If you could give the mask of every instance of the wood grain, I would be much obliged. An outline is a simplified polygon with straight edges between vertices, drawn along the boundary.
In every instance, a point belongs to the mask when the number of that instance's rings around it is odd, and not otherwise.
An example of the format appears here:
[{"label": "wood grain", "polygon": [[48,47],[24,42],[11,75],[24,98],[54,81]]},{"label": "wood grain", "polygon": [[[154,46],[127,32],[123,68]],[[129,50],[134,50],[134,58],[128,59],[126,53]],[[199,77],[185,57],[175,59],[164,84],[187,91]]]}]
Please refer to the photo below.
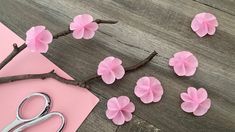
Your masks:
[{"label": "wood grain", "polygon": [[[91,40],[75,40],[70,36],[61,38],[53,42],[48,53],[44,55],[73,77],[77,79],[83,79],[96,71],[98,63],[105,57],[112,55],[118,57],[123,60],[124,65],[130,65],[144,58],[155,49],[160,55],[154,58],[152,62],[148,65],[135,72],[128,74],[121,80],[111,85],[106,85],[99,79],[95,80],[90,83],[91,90],[102,100],[78,130],[79,131],[122,131],[126,132],[131,131],[154,131],[160,129],[160,131],[199,131],[219,132],[223,131],[230,132],[235,131],[235,52],[235,17],[232,9],[233,1],[220,2],[216,1],[207,5],[197,1],[189,0],[124,0],[94,0],[92,1],[84,0],[0,0],[0,20],[23,38],[25,38],[25,33],[31,26],[41,24],[46,26],[53,32],[58,32],[64,30],[68,25],[72,18],[78,14],[87,13],[91,14],[96,18],[120,20],[117,25],[101,25],[95,37]],[[193,86],[198,88],[202,87],[206,88],[212,101],[212,106],[208,113],[202,117],[195,117],[182,111],[180,108],[181,101],[179,97],[180,93],[186,90],[188,86]],[[104,114],[106,108],[105,103],[111,96],[127,95],[135,103],[136,107],[135,116],[131,122],[119,127],[113,125],[111,121],[107,120]],[[145,75],[157,77],[161,81],[164,88],[164,95],[161,101],[153,104],[145,105],[134,95],[133,90],[137,79]],[[168,65],[168,60],[174,53],[183,50],[187,50],[195,54],[199,61],[199,67],[195,76],[191,77],[177,77]],[[207,36],[203,38],[199,38],[191,31],[190,24],[194,15],[202,11],[207,11],[212,13],[218,18],[219,26],[214,36]],[[215,5],[220,5],[224,8],[217,9]]]},{"label": "wood grain", "polygon": [[206,5],[222,11],[230,14],[234,16],[235,14],[235,1],[233,0],[222,0],[224,1],[218,0],[194,0],[196,1]]}]

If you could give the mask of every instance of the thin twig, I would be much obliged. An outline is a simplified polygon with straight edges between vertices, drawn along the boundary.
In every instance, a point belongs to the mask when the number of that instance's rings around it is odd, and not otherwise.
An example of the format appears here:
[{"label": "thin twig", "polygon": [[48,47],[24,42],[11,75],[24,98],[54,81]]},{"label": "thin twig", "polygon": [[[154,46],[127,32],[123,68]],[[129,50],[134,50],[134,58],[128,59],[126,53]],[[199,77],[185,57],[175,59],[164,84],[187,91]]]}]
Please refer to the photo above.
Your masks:
[{"label": "thin twig", "polygon": [[[4,77],[0,77],[0,84],[8,83],[22,80],[35,79],[43,79],[52,78],[63,83],[78,86],[82,86],[82,87],[86,86],[87,83],[94,79],[99,78],[101,77],[96,74],[92,75],[86,78],[82,81],[81,81],[66,79],[60,76],[53,70],[47,73],[37,74],[28,74],[12,76]],[[140,68],[145,65],[152,60],[153,57],[157,55],[157,53],[158,52],[154,51],[148,57],[136,64],[128,67],[124,67],[126,73],[129,72],[136,70]]]},{"label": "thin twig", "polygon": [[[138,69],[139,68],[140,68],[152,60],[154,56],[156,56],[158,53],[155,51],[153,51],[148,57],[136,64],[128,67],[124,67],[125,71],[125,73],[130,72],[131,72]],[[84,85],[88,84],[86,83],[92,80],[101,77],[96,74],[95,74],[93,75],[92,75],[86,78],[82,81],[80,83]]]},{"label": "thin twig", "polygon": [[[22,45],[18,47],[17,44],[13,44],[13,50],[0,64],[0,70],[6,65],[17,55],[27,47],[27,46],[25,43],[23,44]],[[60,32],[54,35],[53,34],[53,39],[58,39],[60,37],[65,36],[72,33],[72,31],[68,28],[67,30]],[[105,20],[97,19],[93,21],[96,22],[98,24],[115,24],[119,21]]]}]

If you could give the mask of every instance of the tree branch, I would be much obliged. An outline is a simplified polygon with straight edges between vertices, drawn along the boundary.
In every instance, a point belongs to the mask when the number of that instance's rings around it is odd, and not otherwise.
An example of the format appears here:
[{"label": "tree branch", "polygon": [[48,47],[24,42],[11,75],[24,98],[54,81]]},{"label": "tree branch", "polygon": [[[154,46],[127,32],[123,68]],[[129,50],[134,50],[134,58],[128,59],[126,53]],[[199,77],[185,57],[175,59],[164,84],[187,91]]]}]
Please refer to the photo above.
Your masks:
[{"label": "tree branch", "polygon": [[[23,44],[22,45],[18,47],[17,44],[13,44],[13,50],[0,64],[0,70],[6,65],[17,55],[27,47],[27,46],[25,43]],[[60,37],[65,36],[72,33],[72,31],[68,28],[67,30],[60,32],[54,35],[53,34],[53,39],[58,39]],[[93,21],[96,22],[98,24],[115,24],[119,21],[105,20],[97,19]]]},{"label": "tree branch", "polygon": [[[72,85],[84,87],[89,82],[94,79],[99,78],[101,77],[96,74],[92,75],[86,78],[82,81],[81,81],[66,79],[62,77],[57,74],[56,74],[54,70],[51,71],[47,73],[37,74],[28,74],[12,76],[4,77],[0,77],[0,84],[8,83],[18,81],[32,79],[43,79],[52,78],[63,83]],[[152,60],[153,57],[157,55],[157,53],[158,52],[154,51],[148,57],[136,64],[128,67],[124,67],[126,73],[129,72],[131,72],[140,68],[145,65]]]}]

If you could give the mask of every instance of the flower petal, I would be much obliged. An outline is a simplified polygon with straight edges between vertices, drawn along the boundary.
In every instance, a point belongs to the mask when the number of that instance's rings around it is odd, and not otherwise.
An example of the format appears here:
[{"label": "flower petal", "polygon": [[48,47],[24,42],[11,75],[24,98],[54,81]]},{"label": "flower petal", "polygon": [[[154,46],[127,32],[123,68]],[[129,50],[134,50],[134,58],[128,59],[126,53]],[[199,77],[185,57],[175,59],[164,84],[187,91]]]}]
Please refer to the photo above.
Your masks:
[{"label": "flower petal", "polygon": [[199,37],[201,37],[205,36],[208,32],[208,28],[206,24],[202,24],[198,30],[196,32]]},{"label": "flower petal", "polygon": [[161,85],[160,84],[156,84],[156,85],[151,87],[153,93],[154,101],[155,102],[156,102],[160,101],[161,97],[163,94],[163,89]]},{"label": "flower petal", "polygon": [[193,67],[185,65],[185,69],[186,71],[185,76],[190,76],[194,75],[196,71],[196,67]]},{"label": "flower petal", "polygon": [[126,122],[127,120],[127,122],[130,121],[132,118],[132,114],[129,112],[122,111],[124,112],[122,112],[123,114]]},{"label": "flower petal", "polygon": [[125,118],[122,112],[120,110],[117,115],[112,119],[113,123],[117,124],[115,125],[120,125],[124,124],[125,120]]},{"label": "flower petal", "polygon": [[176,53],[175,52],[174,57],[180,60],[183,60],[187,58],[192,55],[192,53],[188,51],[181,51]]},{"label": "flower petal", "polygon": [[161,100],[162,96],[155,96],[154,95],[153,102],[159,102]]},{"label": "flower petal", "polygon": [[111,84],[114,83],[115,79],[115,77],[114,73],[110,72],[106,72],[108,73],[101,75],[102,80],[107,84]]},{"label": "flower petal", "polygon": [[111,110],[107,109],[106,112],[106,116],[108,119],[112,119],[117,115],[119,111],[115,110]]},{"label": "flower petal", "polygon": [[186,73],[185,76],[191,76],[195,74],[196,70],[196,69],[198,66],[198,62],[197,58],[193,55],[190,55],[190,56],[186,58],[185,63],[184,61],[185,65],[184,63]]},{"label": "flower petal", "polygon": [[205,114],[207,112],[211,105],[211,100],[210,99],[206,99],[205,101],[201,103],[198,107],[193,113],[195,116],[201,116]]},{"label": "flower petal", "polygon": [[177,64],[179,65],[175,65],[174,68],[175,73],[179,76],[184,76],[186,73],[184,64]]},{"label": "flower petal", "polygon": [[82,27],[82,26],[75,22],[71,22],[70,25],[70,30],[79,30],[84,27]]},{"label": "flower petal", "polygon": [[209,26],[217,27],[218,26],[218,22],[215,18],[214,20],[211,20],[207,22]]},{"label": "flower petal", "polygon": [[198,61],[196,57],[192,54],[193,55],[188,56],[186,59],[187,65],[189,65],[191,67],[198,67]]},{"label": "flower petal", "polygon": [[141,97],[147,94],[149,90],[149,87],[147,86],[140,86],[136,85],[136,88],[135,86],[134,92],[137,97]]},{"label": "flower petal", "polygon": [[83,37],[84,33],[84,28],[83,28],[79,30],[74,30],[73,33],[73,37],[77,39],[81,39]]},{"label": "flower petal", "polygon": [[174,66],[175,65],[175,61],[174,58],[170,58],[169,63],[170,66]]},{"label": "flower petal", "polygon": [[121,110],[120,109],[119,103],[116,97],[113,97],[109,99],[107,103],[107,107],[109,110],[113,110],[113,111],[117,110]]},{"label": "flower petal", "polygon": [[120,108],[124,108],[126,106],[130,103],[130,99],[126,96],[119,96],[117,99],[119,103]]},{"label": "flower petal", "polygon": [[44,43],[48,43],[48,44],[52,42],[53,38],[52,34],[50,34],[52,33],[47,30],[45,30],[41,32],[38,37],[40,41]]},{"label": "flower petal", "polygon": [[106,64],[104,62],[100,62],[98,66],[97,73],[99,75],[107,74],[109,71],[109,69],[108,69]]},{"label": "flower petal", "polygon": [[118,65],[121,65],[122,64],[122,60],[121,60],[118,58],[114,58],[112,61],[112,63],[114,67]]},{"label": "flower petal", "polygon": [[197,99],[197,89],[193,87],[189,87],[187,90],[188,95],[190,96],[192,100]]},{"label": "flower petal", "polygon": [[152,92],[148,92],[148,93],[140,98],[142,102],[147,104],[148,103],[154,102],[153,101],[153,93]]},{"label": "flower petal", "polygon": [[209,13],[205,13],[204,16],[205,21],[217,20],[216,19],[216,18],[213,14]]},{"label": "flower petal", "polygon": [[150,85],[150,81],[149,77],[145,76],[146,77],[140,77],[142,78],[138,79],[137,84],[139,86],[145,86],[149,87]]},{"label": "flower petal", "polygon": [[154,77],[149,77],[150,83],[151,88],[152,86],[156,86],[157,84],[157,86],[161,85],[160,81]]},{"label": "flower petal", "polygon": [[36,52],[45,53],[47,52],[49,48],[48,44],[45,44],[41,43],[37,45],[36,46],[36,50],[35,48]]},{"label": "flower petal", "polygon": [[32,52],[36,52],[36,46],[34,42],[28,41],[27,44],[27,48]]},{"label": "flower petal", "polygon": [[87,29],[85,29],[84,32],[83,38],[86,39],[90,39],[94,37],[95,33],[94,31]]},{"label": "flower petal", "polygon": [[33,39],[40,33],[44,30],[45,30],[45,26],[34,26],[36,27],[31,27],[26,33],[26,41],[28,39],[29,40]]},{"label": "flower petal", "polygon": [[181,93],[180,96],[183,101],[187,102],[191,102],[192,101],[190,96],[186,93]]},{"label": "flower petal", "polygon": [[121,66],[118,66],[113,69],[112,70],[115,75],[116,79],[120,79],[124,76],[125,72],[124,68],[122,67],[124,66],[119,65]]},{"label": "flower petal", "polygon": [[193,112],[197,109],[198,105],[199,104],[188,102],[183,102],[181,105],[182,110],[184,110],[184,111],[189,113],[192,112]]},{"label": "flower petal", "polygon": [[91,23],[93,21],[93,17],[91,15],[87,14],[84,14],[80,17],[82,17],[82,23],[85,24]]},{"label": "flower petal", "polygon": [[96,31],[98,28],[98,24],[95,22],[93,22],[88,24],[84,27],[87,29],[92,31]]},{"label": "flower petal", "polygon": [[193,31],[197,31],[198,30],[200,26],[199,27],[200,24],[197,20],[197,18],[194,18],[191,23],[191,27]]},{"label": "flower petal", "polygon": [[129,104],[125,106],[122,110],[128,112],[132,113],[133,112],[135,111],[135,106],[131,101]]},{"label": "flower petal", "polygon": [[91,15],[87,14],[82,14],[84,15],[79,15],[74,17],[73,22],[74,22],[78,25],[76,26],[82,26],[83,27],[92,22],[93,21],[93,17]]},{"label": "flower petal", "polygon": [[200,103],[206,100],[208,96],[207,93],[207,91],[203,88],[201,88],[197,90],[197,98],[199,103],[200,101]]},{"label": "flower petal", "polygon": [[208,25],[208,34],[210,35],[214,35],[214,34],[216,30],[215,26],[212,26]]}]

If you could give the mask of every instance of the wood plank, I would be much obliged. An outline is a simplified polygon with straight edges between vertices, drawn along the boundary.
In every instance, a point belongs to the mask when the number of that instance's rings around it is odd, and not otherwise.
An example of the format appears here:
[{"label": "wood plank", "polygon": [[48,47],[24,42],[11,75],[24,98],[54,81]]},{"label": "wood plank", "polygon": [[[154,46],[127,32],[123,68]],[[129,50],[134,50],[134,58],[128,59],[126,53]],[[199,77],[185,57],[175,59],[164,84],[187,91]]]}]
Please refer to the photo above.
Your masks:
[{"label": "wood plank", "polygon": [[159,132],[160,130],[153,125],[152,125],[136,116],[133,116],[133,120],[132,118],[131,122],[129,122],[121,126],[119,126],[116,132]]},{"label": "wood plank", "polygon": [[[125,95],[129,96],[136,106],[136,110],[135,115],[164,131],[234,131],[235,116],[235,93],[234,89],[235,83],[235,75],[234,71],[235,57],[235,48],[234,46],[235,34],[234,16],[229,14],[193,1],[177,0],[166,0],[162,1],[152,0],[141,1],[131,0],[120,1],[116,0],[97,0],[91,1],[81,0],[77,1],[71,0],[42,0],[38,1],[34,0],[18,0],[12,1],[2,0],[0,7],[1,14],[0,19],[2,21],[23,37],[26,30],[33,25],[42,24],[48,26],[52,32],[57,32],[64,29],[75,15],[87,12],[98,18],[117,19],[121,21],[116,25],[101,25],[94,39],[88,41],[82,40],[74,40],[71,36],[62,38],[54,42],[46,56],[56,64],[77,79],[81,79],[95,72],[98,64],[100,60],[107,56],[112,55],[120,58],[124,61],[124,65],[129,65],[135,63],[146,56],[153,50],[159,51],[160,56],[154,58],[151,64],[133,73],[126,75],[125,78],[112,85],[105,85],[101,80],[94,80],[91,84],[92,91],[106,98],[114,96]],[[181,101],[179,97],[180,92],[185,91],[188,86],[203,87],[208,90],[209,96],[212,100],[212,106],[208,113],[202,117],[193,117],[192,115],[184,113],[180,108]],[[138,98],[134,96],[133,91],[137,79],[145,75],[149,75],[156,76],[163,84],[165,93],[161,102],[159,103],[147,105],[142,104]],[[188,50],[194,53],[199,60],[199,67],[195,76],[188,78],[180,78],[176,76],[168,65],[168,60],[176,51]],[[215,35],[211,37],[199,38],[190,30],[190,23],[194,15],[205,10],[209,11],[217,16],[220,25]],[[120,127],[118,130],[133,130],[131,124],[135,124],[134,120],[129,125]],[[82,130],[89,129],[89,125]],[[104,112],[106,109],[101,106]],[[91,122],[96,118],[91,118]],[[103,123],[101,127],[107,124]]]},{"label": "wood plank", "polygon": [[224,12],[226,12],[232,15],[235,15],[235,1],[233,0],[221,0],[223,1],[219,0],[194,0],[198,2],[214,8],[215,8]]}]

